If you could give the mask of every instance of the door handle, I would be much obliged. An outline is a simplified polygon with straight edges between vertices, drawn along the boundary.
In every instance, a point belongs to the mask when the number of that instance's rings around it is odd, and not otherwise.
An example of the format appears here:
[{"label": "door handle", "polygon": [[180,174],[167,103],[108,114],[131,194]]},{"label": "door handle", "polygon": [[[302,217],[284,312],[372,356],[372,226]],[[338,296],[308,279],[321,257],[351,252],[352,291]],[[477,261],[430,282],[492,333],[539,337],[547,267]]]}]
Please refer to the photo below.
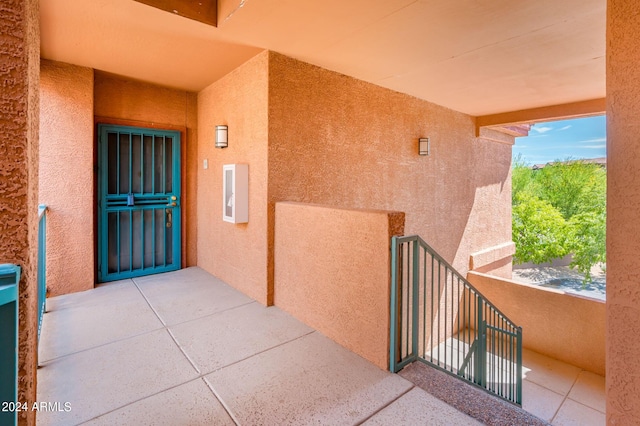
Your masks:
[{"label": "door handle", "polygon": [[166,216],[166,226],[167,228],[171,228],[172,226],[172,211],[171,209],[167,209],[165,210]]},{"label": "door handle", "polygon": [[167,206],[172,207],[174,207],[178,204],[176,203],[177,197],[175,196],[170,196],[168,200]]},{"label": "door handle", "polygon": [[176,202],[171,202],[166,205],[170,207],[175,207],[177,205]]}]

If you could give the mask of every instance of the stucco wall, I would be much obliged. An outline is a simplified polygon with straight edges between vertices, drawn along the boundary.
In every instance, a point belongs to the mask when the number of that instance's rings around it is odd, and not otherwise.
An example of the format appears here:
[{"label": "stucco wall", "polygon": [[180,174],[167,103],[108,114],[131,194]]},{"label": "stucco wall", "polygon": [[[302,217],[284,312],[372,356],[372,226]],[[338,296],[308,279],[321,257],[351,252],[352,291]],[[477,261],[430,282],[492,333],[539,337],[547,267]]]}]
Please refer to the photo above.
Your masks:
[{"label": "stucco wall", "polygon": [[523,328],[523,346],[537,352],[601,375],[605,375],[605,305],[603,301],[565,294],[560,291],[511,281],[475,272],[468,272],[468,279],[475,287],[517,325]]},{"label": "stucco wall", "polygon": [[[36,397],[36,373],[37,355],[36,351],[37,251],[38,159],[39,63],[39,21],[37,0],[4,0],[0,9],[0,73],[3,82],[0,97],[0,263],[13,263],[21,265],[23,274],[19,286],[19,367],[18,400],[32,404]],[[35,412],[29,411],[20,414],[20,424],[35,424]]]},{"label": "stucco wall", "polygon": [[608,424],[625,425],[640,424],[640,301],[639,267],[640,251],[640,222],[637,215],[640,210],[640,150],[638,132],[640,125],[640,68],[637,61],[640,56],[640,43],[637,36],[640,22],[637,0],[608,0],[607,5],[607,153],[608,158],[607,241],[607,418]]},{"label": "stucco wall", "polygon": [[[267,104],[268,54],[265,52],[255,57],[198,94],[199,137],[197,170],[198,174],[198,231],[197,262],[199,266],[264,304],[270,304],[272,296],[267,281],[267,181],[268,177],[267,158]],[[222,165],[234,163],[244,163],[249,165],[249,221],[245,224],[233,224],[222,221]],[[215,149],[215,125],[228,124],[228,149]],[[207,159],[208,168],[204,169],[203,163]]]},{"label": "stucco wall", "polygon": [[180,130],[186,132],[186,138],[182,142],[182,182],[183,256],[188,267],[197,264],[197,255],[196,186],[198,125],[197,112],[197,94],[126,79],[103,72],[95,71],[94,110],[97,122],[107,121],[130,125]]},{"label": "stucco wall", "polygon": [[274,301],[276,305],[335,341],[384,369],[388,369],[390,269],[390,238],[403,232],[404,213],[393,212],[337,209],[332,207],[297,203],[276,203]]},{"label": "stucco wall", "polygon": [[44,60],[41,64],[40,97],[40,202],[50,207],[47,217],[47,287],[51,296],[90,289],[94,284],[94,228],[92,219],[94,208],[93,164],[94,158],[93,140],[94,136],[93,103],[93,69]]},{"label": "stucco wall", "polygon": [[[405,233],[420,235],[464,274],[468,269],[470,253],[511,241],[511,187],[510,180],[511,144],[475,138],[475,123],[473,117],[271,52],[269,66],[269,206],[271,219],[275,202],[284,200],[323,204],[341,207],[401,211],[406,213]],[[431,156],[419,156],[417,151],[418,137],[431,137]]]},{"label": "stucco wall", "polygon": [[[468,270],[471,253],[511,241],[510,167],[512,138],[499,142],[475,137],[475,123],[472,117],[295,60],[273,52],[263,52],[198,94],[199,139],[198,150],[198,265],[266,304],[272,303],[275,208],[276,201],[296,201],[331,205],[344,208],[377,209],[407,212],[406,233],[420,233],[463,273]],[[221,166],[233,163],[249,163],[249,223],[241,226],[224,223],[221,218]],[[219,124],[229,125],[229,148],[214,149],[214,128]],[[432,137],[432,156],[422,157],[417,154],[417,139],[422,136]],[[509,276],[508,266],[498,262],[495,268]]]}]

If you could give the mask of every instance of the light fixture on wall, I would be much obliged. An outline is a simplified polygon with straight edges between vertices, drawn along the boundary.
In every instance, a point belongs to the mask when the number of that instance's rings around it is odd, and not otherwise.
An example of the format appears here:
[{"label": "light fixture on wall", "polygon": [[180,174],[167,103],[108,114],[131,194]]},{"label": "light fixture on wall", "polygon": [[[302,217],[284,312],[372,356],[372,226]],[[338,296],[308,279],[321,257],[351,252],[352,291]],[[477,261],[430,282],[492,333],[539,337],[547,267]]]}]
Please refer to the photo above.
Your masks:
[{"label": "light fixture on wall", "polygon": [[226,125],[218,125],[216,126],[215,135],[215,147],[218,148],[226,148],[228,145],[228,126]]},{"label": "light fixture on wall", "polygon": [[424,156],[429,156],[430,154],[430,138],[419,138],[419,155]]}]

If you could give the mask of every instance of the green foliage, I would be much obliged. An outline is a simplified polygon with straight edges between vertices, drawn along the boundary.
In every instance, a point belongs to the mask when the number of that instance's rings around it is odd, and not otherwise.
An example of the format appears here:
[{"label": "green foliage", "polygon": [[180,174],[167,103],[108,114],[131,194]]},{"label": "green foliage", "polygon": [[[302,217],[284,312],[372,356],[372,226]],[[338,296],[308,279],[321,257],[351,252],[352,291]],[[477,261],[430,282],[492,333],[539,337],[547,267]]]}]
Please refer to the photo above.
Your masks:
[{"label": "green foliage", "polygon": [[527,166],[520,154],[519,156],[514,159],[512,174],[512,204],[516,206],[516,197],[521,194],[527,193],[532,195],[536,193],[536,185],[533,174],[536,172]]},{"label": "green foliage", "polygon": [[595,264],[606,262],[606,215],[600,212],[590,211],[576,214],[569,220],[569,227],[570,231],[569,235],[568,244],[569,252],[573,253],[573,260],[571,265],[585,276],[586,281],[591,281],[591,269]]},{"label": "green foliage", "polygon": [[561,212],[564,218],[568,220],[578,213],[592,211],[600,201],[603,209],[606,196],[606,172],[600,167],[596,165],[575,161],[568,163],[556,163],[545,167],[537,171],[534,179],[540,192],[540,197],[548,201]]},{"label": "green foliage", "polygon": [[569,253],[574,254],[571,266],[584,274],[586,282],[591,279],[590,271],[595,264],[605,262],[606,254],[606,171],[598,165],[575,161],[556,162],[539,170],[533,170],[526,166],[521,158],[516,158],[512,172],[513,239],[516,244],[516,252],[514,260],[518,263],[528,262],[539,263],[546,262]]},{"label": "green foliage", "polygon": [[516,245],[515,262],[520,263],[526,262],[541,263],[546,262],[556,258],[565,256],[567,252],[568,226],[565,220],[557,209],[548,202],[537,197],[526,193],[522,193],[517,196],[516,204],[512,211],[512,227],[513,239]]}]

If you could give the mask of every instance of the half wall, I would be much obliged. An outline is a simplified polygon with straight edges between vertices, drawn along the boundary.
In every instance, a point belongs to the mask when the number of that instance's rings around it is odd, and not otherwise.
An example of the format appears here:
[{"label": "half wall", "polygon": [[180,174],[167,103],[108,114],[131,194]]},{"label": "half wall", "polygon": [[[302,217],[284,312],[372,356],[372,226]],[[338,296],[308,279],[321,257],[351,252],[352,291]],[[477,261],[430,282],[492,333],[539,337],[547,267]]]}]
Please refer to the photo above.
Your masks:
[{"label": "half wall", "polygon": [[384,369],[388,369],[390,281],[390,236],[403,234],[404,213],[368,210],[350,210],[311,204],[281,202],[276,204],[275,243],[275,305],[281,308],[338,343]]}]

